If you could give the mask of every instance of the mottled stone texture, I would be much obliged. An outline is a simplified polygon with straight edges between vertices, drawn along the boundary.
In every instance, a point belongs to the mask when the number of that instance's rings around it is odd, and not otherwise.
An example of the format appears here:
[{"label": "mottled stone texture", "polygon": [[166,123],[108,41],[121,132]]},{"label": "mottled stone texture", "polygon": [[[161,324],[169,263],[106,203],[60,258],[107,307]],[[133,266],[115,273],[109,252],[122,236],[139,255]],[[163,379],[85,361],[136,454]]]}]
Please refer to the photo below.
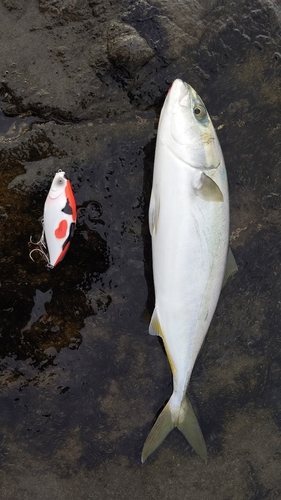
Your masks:
[{"label": "mottled stone texture", "polygon": [[[281,498],[280,430],[281,426],[280,205],[281,8],[278,1],[180,1],[2,0],[0,7],[1,29],[0,85],[0,263],[0,463],[0,495],[2,500],[35,499],[167,499],[230,500],[260,499],[275,500]],[[240,271],[224,289],[204,345],[195,367],[188,391],[199,418],[208,449],[208,465],[204,465],[175,430],[144,466],[140,466],[140,452],[154,416],[172,393],[170,367],[159,341],[147,334],[153,300],[150,240],[147,219],[158,117],[167,89],[177,76],[190,83],[203,98],[217,130],[226,161],[229,181],[231,213],[231,244]],[[40,237],[44,201],[54,174],[60,167],[70,178],[77,202],[78,216],[76,232],[65,260],[50,272],[39,255],[31,262],[29,237]]]}]

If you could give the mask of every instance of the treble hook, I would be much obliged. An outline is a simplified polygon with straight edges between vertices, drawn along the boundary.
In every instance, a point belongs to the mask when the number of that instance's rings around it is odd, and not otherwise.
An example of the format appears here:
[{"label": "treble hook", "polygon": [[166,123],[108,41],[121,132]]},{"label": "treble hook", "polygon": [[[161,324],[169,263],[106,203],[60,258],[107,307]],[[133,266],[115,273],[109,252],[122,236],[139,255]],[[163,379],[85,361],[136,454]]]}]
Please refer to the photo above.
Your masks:
[{"label": "treble hook", "polygon": [[32,256],[33,252],[37,251],[41,253],[45,259],[47,263],[47,267],[51,269],[55,266],[52,266],[50,263],[50,261],[48,255],[41,249],[43,248],[36,248],[32,250],[31,250],[29,254],[29,256],[33,262],[35,262]]},{"label": "treble hook", "polygon": [[47,249],[47,246],[45,242],[45,236],[44,238],[45,233],[44,228],[44,221],[43,217],[41,220],[42,226],[42,233],[40,239],[36,242],[32,241],[32,236],[30,236],[30,243],[39,247],[34,249],[30,251],[29,256],[33,262],[35,262],[32,256],[33,252],[38,251],[42,254],[45,259],[47,263],[47,267],[51,269],[54,267],[50,263],[49,257],[48,256],[44,249]]}]

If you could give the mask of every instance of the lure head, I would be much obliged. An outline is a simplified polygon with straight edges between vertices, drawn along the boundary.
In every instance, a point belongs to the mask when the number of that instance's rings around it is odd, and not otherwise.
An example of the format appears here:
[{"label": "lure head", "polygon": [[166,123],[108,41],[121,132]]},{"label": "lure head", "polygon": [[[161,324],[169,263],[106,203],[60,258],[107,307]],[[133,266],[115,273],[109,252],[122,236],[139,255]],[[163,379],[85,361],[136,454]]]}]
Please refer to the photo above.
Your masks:
[{"label": "lure head", "polygon": [[191,86],[179,79],[175,79],[166,97],[160,116],[158,132],[158,140],[169,148],[175,156],[192,167],[204,170],[217,168],[221,163],[222,154],[218,139],[210,117],[202,100],[197,93]]},{"label": "lure head", "polygon": [[65,172],[61,171],[58,171],[55,175],[52,183],[51,186],[49,193],[50,198],[54,199],[59,197],[65,190],[67,185],[67,180],[65,177]]}]

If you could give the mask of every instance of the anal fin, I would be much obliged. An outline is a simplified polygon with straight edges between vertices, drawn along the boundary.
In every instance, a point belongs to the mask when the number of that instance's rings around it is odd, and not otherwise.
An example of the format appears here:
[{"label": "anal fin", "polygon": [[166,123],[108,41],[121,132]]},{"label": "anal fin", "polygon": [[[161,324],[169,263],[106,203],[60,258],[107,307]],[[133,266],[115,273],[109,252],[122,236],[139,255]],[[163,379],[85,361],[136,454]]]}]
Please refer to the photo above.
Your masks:
[{"label": "anal fin", "polygon": [[238,267],[235,260],[234,256],[229,246],[228,251],[226,263],[225,272],[223,280],[222,288],[224,287],[229,277],[236,273],[238,271]]},{"label": "anal fin", "polygon": [[163,338],[163,334],[162,330],[158,316],[156,306],[155,308],[150,322],[149,329],[149,334],[152,335],[157,335]]}]

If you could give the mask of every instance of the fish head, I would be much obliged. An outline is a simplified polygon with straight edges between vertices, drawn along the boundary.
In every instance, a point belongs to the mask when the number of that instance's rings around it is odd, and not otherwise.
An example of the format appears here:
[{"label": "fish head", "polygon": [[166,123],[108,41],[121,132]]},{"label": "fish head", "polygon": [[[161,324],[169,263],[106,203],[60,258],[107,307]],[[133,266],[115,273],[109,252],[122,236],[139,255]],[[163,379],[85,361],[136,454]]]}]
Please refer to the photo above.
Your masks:
[{"label": "fish head", "polygon": [[58,171],[55,175],[55,176],[51,185],[51,187],[49,193],[50,198],[54,199],[59,197],[63,192],[64,194],[67,184],[67,180],[65,177],[65,172],[61,171]]},{"label": "fish head", "polygon": [[221,163],[222,154],[219,142],[211,120],[207,110],[202,100],[195,90],[188,84],[177,78],[170,88],[166,97],[160,116],[158,132],[159,140],[169,148],[175,156],[192,167],[207,170],[217,168]]}]

